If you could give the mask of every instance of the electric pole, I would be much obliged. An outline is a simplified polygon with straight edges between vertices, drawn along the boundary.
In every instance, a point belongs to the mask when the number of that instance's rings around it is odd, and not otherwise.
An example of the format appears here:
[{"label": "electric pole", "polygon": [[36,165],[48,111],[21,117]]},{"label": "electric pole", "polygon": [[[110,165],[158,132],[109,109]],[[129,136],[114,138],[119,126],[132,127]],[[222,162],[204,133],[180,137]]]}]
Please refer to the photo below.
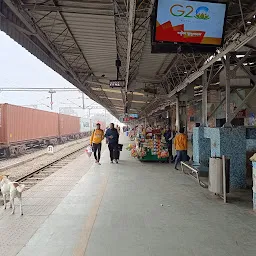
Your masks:
[{"label": "electric pole", "polygon": [[53,94],[57,92],[56,91],[51,89],[48,91],[50,94],[50,102],[51,110],[53,110]]},{"label": "electric pole", "polygon": [[84,93],[82,91],[82,104],[84,110],[85,108],[85,102]]}]

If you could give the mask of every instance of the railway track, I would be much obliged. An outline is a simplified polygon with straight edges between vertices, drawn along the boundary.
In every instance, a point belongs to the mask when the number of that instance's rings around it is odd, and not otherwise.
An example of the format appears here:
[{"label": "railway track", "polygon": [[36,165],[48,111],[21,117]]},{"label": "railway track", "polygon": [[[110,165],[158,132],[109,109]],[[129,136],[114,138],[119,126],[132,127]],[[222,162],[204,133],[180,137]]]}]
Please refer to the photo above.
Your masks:
[{"label": "railway track", "polygon": [[36,170],[17,179],[14,181],[25,185],[25,189],[27,190],[57,171],[65,166],[74,160],[84,152],[83,150],[87,147],[89,143],[84,146],[60,158]]},{"label": "railway track", "polygon": [[[26,148],[24,152],[17,155],[12,155],[8,157],[6,155],[0,154],[0,162],[8,161],[8,160],[12,159],[16,159],[21,157],[27,155],[38,152],[45,150],[47,147],[47,145],[42,145],[44,146],[39,146],[31,147]],[[78,139],[69,140],[63,143],[59,143],[54,146],[59,146],[64,145],[68,143],[75,142],[83,139],[87,137],[83,137]]]}]

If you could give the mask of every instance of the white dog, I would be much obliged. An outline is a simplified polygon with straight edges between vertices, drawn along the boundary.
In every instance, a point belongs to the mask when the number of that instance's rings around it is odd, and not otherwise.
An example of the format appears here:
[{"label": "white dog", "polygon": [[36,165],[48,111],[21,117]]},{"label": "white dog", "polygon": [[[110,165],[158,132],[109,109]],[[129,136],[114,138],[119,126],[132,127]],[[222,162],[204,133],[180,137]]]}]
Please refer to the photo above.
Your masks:
[{"label": "white dog", "polygon": [[12,208],[12,213],[10,214],[14,214],[15,210],[14,199],[16,197],[19,199],[20,203],[20,215],[23,215],[22,202],[22,191],[24,191],[25,187],[25,185],[17,183],[18,182],[12,182],[5,176],[1,176],[0,174],[0,186],[3,197],[4,203],[4,209],[6,209],[6,199],[9,194],[10,200],[10,208]]}]

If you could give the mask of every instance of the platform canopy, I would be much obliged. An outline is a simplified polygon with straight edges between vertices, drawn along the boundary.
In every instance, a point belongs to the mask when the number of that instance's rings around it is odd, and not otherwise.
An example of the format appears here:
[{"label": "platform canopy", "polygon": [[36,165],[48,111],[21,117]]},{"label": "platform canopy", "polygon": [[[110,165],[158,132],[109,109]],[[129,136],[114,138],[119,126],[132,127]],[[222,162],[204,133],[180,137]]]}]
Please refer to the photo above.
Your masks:
[{"label": "platform canopy", "polygon": [[[0,28],[29,51],[97,102],[104,106],[116,117],[123,115],[126,107],[130,113],[138,113],[142,116],[151,115],[171,104],[175,99],[175,94],[179,92],[186,93],[186,87],[201,77],[205,69],[210,68],[213,63],[220,61],[221,57],[232,51],[245,52],[251,49],[252,59],[256,49],[256,26],[255,22],[256,6],[255,0],[229,0],[224,46],[215,55],[211,54],[193,53],[187,54],[180,52],[173,54],[151,54],[151,17],[155,2],[154,0],[8,0],[0,0]],[[119,79],[124,80],[125,88],[110,88],[109,81],[117,79],[116,61],[119,57],[121,63]],[[219,65],[215,65],[213,72],[217,72]]]}]

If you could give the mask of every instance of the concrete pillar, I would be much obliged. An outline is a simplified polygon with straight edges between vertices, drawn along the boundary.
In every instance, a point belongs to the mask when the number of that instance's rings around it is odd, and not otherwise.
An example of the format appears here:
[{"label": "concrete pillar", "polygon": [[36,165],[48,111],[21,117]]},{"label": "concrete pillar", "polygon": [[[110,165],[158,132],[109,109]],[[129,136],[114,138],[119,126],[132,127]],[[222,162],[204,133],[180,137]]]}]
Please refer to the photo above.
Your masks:
[{"label": "concrete pillar", "polygon": [[170,107],[169,114],[169,126],[172,127],[172,110]]},{"label": "concrete pillar", "polygon": [[231,121],[230,104],[230,80],[231,76],[230,71],[230,56],[229,52],[226,56],[225,66],[226,78],[226,126],[231,126]]},{"label": "concrete pillar", "polygon": [[179,97],[177,94],[176,101],[176,130],[179,131],[180,129],[180,106],[179,101]]},{"label": "concrete pillar", "polygon": [[184,116],[184,124],[186,128],[186,134],[188,130],[188,121],[187,117],[188,119],[187,114],[187,108],[188,104],[186,100],[184,108],[184,114],[183,112]]},{"label": "concrete pillar", "polygon": [[205,71],[202,78],[203,91],[202,94],[202,124],[205,128],[206,127],[208,126],[207,117],[207,104],[208,100],[207,95],[208,97],[208,92],[207,75],[207,71]]}]

